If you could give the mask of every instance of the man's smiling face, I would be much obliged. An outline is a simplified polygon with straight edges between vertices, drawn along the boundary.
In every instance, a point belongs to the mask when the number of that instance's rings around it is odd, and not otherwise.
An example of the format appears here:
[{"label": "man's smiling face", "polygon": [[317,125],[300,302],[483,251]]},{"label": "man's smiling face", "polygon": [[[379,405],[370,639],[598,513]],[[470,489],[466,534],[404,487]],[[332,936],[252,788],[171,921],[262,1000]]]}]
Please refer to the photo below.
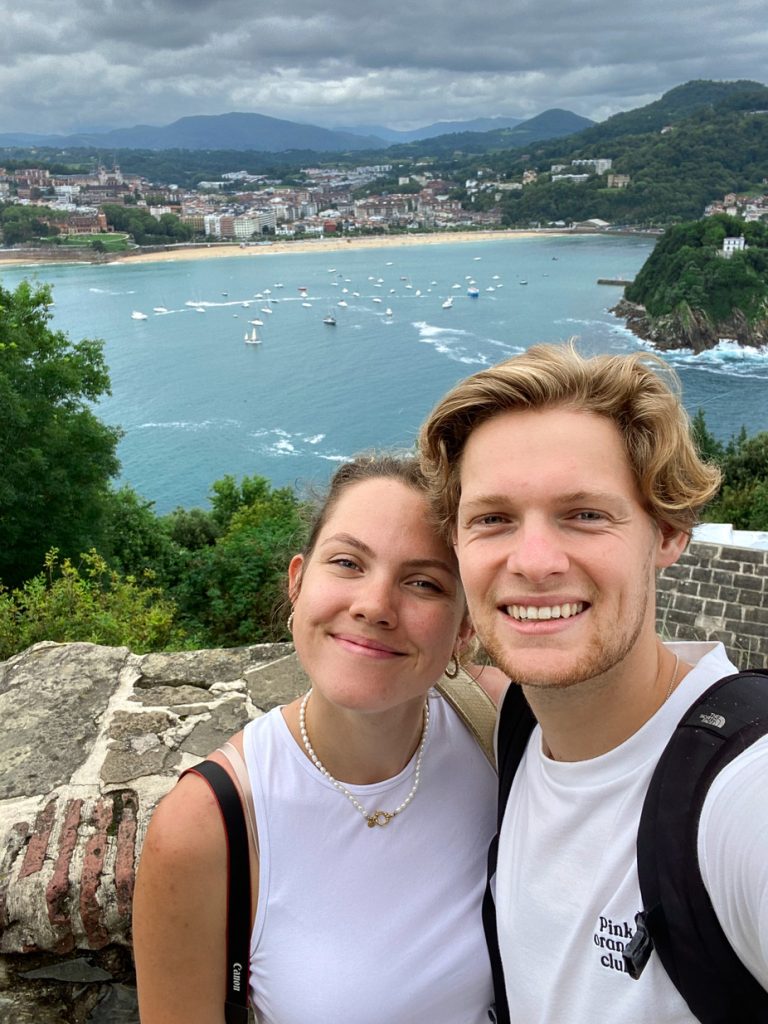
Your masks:
[{"label": "man's smiling face", "polygon": [[461,458],[461,495],[456,526],[456,547],[472,620],[492,659],[516,681],[532,686],[567,687],[604,674],[629,659],[639,645],[655,641],[655,568],[674,560],[664,535],[644,507],[616,426],[606,417],[566,407],[541,410],[504,412],[477,427],[468,439]]}]

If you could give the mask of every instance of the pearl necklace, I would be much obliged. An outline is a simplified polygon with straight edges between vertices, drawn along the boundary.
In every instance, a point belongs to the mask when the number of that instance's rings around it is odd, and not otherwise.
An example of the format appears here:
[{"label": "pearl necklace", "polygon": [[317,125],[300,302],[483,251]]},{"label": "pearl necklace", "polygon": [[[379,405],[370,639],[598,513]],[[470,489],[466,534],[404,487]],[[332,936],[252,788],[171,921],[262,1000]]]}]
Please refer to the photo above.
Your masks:
[{"label": "pearl necklace", "polygon": [[299,713],[299,727],[304,747],[310,759],[320,772],[338,790],[348,799],[365,820],[369,828],[377,826],[384,827],[411,803],[419,787],[421,767],[424,749],[429,727],[429,705],[427,700],[424,707],[424,723],[415,763],[415,778],[412,788],[401,804],[391,812],[378,809],[369,814],[349,789],[330,774],[321,762],[312,748],[306,728],[306,708],[311,692],[311,688],[303,698]]}]

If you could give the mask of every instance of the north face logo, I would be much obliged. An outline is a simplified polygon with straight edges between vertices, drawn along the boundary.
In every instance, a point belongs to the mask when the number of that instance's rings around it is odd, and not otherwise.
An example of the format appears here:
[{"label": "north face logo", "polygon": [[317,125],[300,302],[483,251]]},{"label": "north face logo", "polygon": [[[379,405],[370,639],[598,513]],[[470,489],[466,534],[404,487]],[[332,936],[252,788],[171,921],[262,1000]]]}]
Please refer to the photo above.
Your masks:
[{"label": "north face logo", "polygon": [[699,718],[701,723],[707,725],[720,729],[726,724],[726,718],[721,715],[713,713],[709,713],[705,714],[700,714]]}]

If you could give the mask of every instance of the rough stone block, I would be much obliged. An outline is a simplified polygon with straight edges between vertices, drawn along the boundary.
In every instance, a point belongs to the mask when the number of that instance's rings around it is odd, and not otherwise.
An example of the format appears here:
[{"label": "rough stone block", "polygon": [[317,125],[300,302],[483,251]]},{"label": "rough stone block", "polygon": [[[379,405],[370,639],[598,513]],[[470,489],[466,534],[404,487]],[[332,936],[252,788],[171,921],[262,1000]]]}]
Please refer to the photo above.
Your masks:
[{"label": "rough stone block", "polygon": [[764,582],[760,577],[741,573],[736,573],[731,580],[732,585],[743,590],[758,592],[762,591]]}]

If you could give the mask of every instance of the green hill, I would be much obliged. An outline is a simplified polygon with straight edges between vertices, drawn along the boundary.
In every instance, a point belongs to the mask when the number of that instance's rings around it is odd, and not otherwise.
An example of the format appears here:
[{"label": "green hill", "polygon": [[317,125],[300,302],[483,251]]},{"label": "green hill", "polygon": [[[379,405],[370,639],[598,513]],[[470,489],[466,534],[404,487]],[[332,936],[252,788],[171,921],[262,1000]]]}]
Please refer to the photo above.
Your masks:
[{"label": "green hill", "polygon": [[602,123],[571,136],[532,147],[523,155],[507,153],[493,161],[495,168],[513,178],[532,166],[546,173],[552,164],[593,157],[612,158],[614,172],[631,176],[626,189],[608,189],[605,177],[594,177],[584,184],[550,180],[548,173],[521,192],[510,194],[505,201],[505,222],[513,226],[552,220],[576,221],[596,217],[612,222],[645,225],[667,224],[700,217],[706,204],[731,191],[763,190],[768,162],[768,88],[756,82],[694,82],[675,88],[647,107],[615,115]]},{"label": "green hill", "polygon": [[[671,227],[661,238],[634,281],[625,291],[625,302],[618,305],[616,312],[628,318],[629,324],[638,334],[653,341],[660,348],[692,348],[695,352],[714,347],[721,338],[731,338],[744,345],[761,346],[768,344],[768,226],[723,215]],[[723,238],[744,236],[746,247],[727,258],[723,254]]]}]

